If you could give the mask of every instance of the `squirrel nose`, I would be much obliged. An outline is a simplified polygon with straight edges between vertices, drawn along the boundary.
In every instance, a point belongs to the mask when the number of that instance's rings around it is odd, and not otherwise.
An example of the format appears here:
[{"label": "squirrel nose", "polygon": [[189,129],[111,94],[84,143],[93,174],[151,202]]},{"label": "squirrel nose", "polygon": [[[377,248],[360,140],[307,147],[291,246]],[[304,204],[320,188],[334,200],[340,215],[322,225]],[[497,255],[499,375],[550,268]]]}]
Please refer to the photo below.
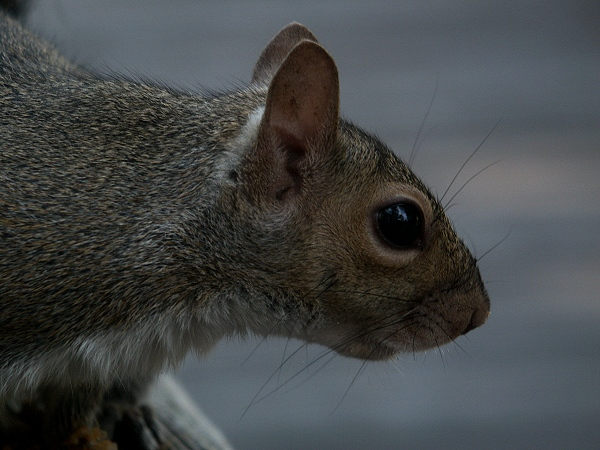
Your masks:
[{"label": "squirrel nose", "polygon": [[472,314],[469,323],[462,333],[463,335],[476,328],[484,324],[488,317],[490,313],[489,309],[477,308]]}]

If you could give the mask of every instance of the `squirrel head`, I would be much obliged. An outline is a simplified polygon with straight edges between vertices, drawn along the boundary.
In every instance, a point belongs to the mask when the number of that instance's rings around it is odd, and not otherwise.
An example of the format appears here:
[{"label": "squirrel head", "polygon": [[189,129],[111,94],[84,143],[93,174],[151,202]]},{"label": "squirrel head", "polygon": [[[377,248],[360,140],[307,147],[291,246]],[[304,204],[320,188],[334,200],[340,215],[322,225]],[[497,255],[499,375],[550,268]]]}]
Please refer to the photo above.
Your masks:
[{"label": "squirrel head", "polygon": [[248,309],[246,326],[261,334],[281,334],[323,344],[342,354],[367,359],[386,359],[402,351],[421,350],[448,342],[483,323],[489,314],[489,301],[474,258],[456,234],[439,202],[405,164],[379,140],[339,117],[339,89],[337,68],[332,58],[304,26],[294,23],[281,30],[263,51],[254,71],[252,89],[266,89],[266,100],[254,133],[235,172],[235,181],[222,197],[221,203],[236,223],[231,226],[240,236],[234,241],[229,259],[238,259],[240,266],[238,283],[257,294]]}]

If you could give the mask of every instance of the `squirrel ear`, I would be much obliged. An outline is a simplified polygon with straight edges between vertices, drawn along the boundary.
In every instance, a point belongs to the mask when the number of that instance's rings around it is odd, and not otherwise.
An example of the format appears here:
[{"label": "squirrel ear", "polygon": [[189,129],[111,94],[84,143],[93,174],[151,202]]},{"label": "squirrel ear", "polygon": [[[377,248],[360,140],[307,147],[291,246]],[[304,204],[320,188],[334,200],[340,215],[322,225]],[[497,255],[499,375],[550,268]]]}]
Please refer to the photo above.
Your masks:
[{"label": "squirrel ear", "polygon": [[259,129],[256,152],[263,174],[268,174],[267,186],[262,189],[272,200],[282,200],[300,192],[309,164],[323,157],[325,153],[333,150],[337,133],[339,100],[339,83],[336,65],[325,49],[315,42],[303,40],[293,48],[273,78],[268,91],[265,109]]},{"label": "squirrel ear", "polygon": [[280,30],[271,40],[262,52],[254,68],[252,79],[252,84],[268,84],[283,62],[288,54],[297,44],[303,40],[308,40],[314,42],[318,42],[315,36],[304,26],[296,22],[292,22]]}]

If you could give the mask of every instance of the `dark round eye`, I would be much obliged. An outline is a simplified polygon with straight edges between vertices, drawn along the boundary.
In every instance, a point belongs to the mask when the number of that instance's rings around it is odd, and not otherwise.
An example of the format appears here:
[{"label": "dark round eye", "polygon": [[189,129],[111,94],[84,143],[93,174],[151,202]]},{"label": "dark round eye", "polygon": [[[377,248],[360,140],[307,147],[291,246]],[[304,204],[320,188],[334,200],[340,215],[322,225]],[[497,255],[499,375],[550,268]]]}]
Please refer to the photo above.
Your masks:
[{"label": "dark round eye", "polygon": [[412,202],[402,201],[384,207],[377,211],[376,216],[377,229],[382,239],[391,246],[398,248],[411,248],[422,246],[424,222],[423,214],[420,208]]}]

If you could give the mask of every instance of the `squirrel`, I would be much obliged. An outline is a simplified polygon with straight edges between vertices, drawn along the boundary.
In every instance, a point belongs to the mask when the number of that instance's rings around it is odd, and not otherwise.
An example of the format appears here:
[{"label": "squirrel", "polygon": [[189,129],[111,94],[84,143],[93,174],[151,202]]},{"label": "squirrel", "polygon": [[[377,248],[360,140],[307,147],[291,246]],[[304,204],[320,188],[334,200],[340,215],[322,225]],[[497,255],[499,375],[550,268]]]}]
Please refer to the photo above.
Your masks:
[{"label": "squirrel", "polygon": [[152,382],[160,372],[177,365],[188,351],[207,352],[221,337],[237,334],[287,336],[321,344],[345,356],[372,360],[387,360],[402,352],[440,346],[483,324],[489,315],[489,300],[474,257],[454,231],[439,201],[413,172],[381,141],[340,116],[338,71],[333,59],[307,28],[295,22],[283,28],[262,51],[248,86],[208,96],[115,76],[99,76],[68,61],[52,47],[0,11],[0,435],[27,405],[43,404],[43,431],[58,442],[78,427],[94,423],[102,399],[115,387],[133,392]]}]

